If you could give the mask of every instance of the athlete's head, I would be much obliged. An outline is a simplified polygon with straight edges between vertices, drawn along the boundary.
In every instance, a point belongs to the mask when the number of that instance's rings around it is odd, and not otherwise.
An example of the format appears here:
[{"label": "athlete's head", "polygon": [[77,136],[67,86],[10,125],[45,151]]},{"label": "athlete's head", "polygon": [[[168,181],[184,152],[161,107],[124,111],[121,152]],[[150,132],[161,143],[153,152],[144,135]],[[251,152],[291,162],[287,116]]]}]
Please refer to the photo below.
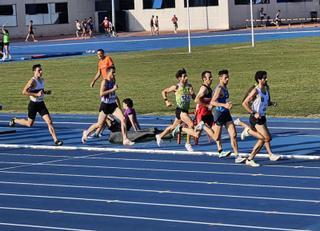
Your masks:
[{"label": "athlete's head", "polygon": [[127,98],[123,100],[123,108],[125,109],[129,108],[133,108],[133,102],[131,98]]},{"label": "athlete's head", "polygon": [[211,86],[212,80],[212,75],[211,71],[206,71],[208,70],[202,72],[201,76],[203,83],[204,84],[209,86],[210,84]]},{"label": "athlete's head", "polygon": [[34,73],[34,76],[37,77],[41,77],[42,75],[42,68],[41,64],[37,64],[33,65],[32,69]]},{"label": "athlete's head", "polygon": [[255,75],[255,80],[258,84],[259,82],[259,80],[265,80],[266,82],[267,78],[267,72],[265,71],[257,71]]},{"label": "athlete's head", "polygon": [[223,85],[227,85],[229,80],[229,74],[228,70],[224,69],[225,70],[220,70],[218,73],[218,75],[220,83],[225,84]]},{"label": "athlete's head", "polygon": [[106,69],[108,79],[113,80],[115,77],[116,70],[114,66],[111,66]]},{"label": "athlete's head", "polygon": [[186,71],[183,67],[182,69],[178,70],[176,74],[176,78],[181,82],[184,84],[187,83],[188,79],[188,76]]},{"label": "athlete's head", "polygon": [[97,55],[99,59],[103,59],[105,57],[104,53],[105,53],[103,49],[98,49],[97,51]]}]

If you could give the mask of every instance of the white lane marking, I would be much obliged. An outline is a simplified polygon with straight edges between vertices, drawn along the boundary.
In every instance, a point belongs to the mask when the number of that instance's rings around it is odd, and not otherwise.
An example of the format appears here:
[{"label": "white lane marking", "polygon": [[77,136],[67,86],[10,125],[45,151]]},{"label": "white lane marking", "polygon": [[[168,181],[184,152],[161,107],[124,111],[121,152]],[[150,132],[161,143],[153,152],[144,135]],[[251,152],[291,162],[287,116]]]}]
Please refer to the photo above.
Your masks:
[{"label": "white lane marking", "polygon": [[[77,215],[84,216],[103,217],[107,217],[138,220],[153,221],[157,221],[174,223],[178,223],[198,225],[204,225],[224,227],[232,227],[252,229],[270,230],[285,231],[310,231],[312,230],[298,229],[285,228],[275,227],[269,227],[257,226],[247,225],[233,224],[217,223],[197,221],[186,220],[168,219],[152,217],[139,216],[119,215],[114,214],[96,213],[83,212],[71,211],[62,211],[60,210],[55,212],[60,214]],[[51,213],[56,211],[44,209],[30,208],[8,207],[0,207],[1,210],[21,211],[26,212],[32,212]]]},{"label": "white lane marking", "polygon": [[56,188],[66,188],[71,189],[69,188],[83,189],[106,190],[120,191],[141,192],[145,193],[168,194],[190,196],[220,197],[227,198],[247,199],[256,200],[284,201],[292,202],[297,203],[297,202],[306,203],[316,203],[316,204],[320,203],[320,200],[311,200],[295,198],[284,198],[274,197],[252,196],[247,196],[227,194],[204,193],[194,192],[181,191],[161,190],[156,190],[136,188],[130,188],[108,187],[96,186],[80,185],[76,185],[52,184],[38,183],[22,182],[0,181],[0,184],[5,185],[13,185],[32,186]]},{"label": "white lane marking", "polygon": [[[204,174],[221,175],[233,175],[242,176],[265,177],[288,178],[301,179],[306,179],[319,180],[320,176],[310,176],[296,175],[298,174],[292,175],[281,175],[275,174],[253,173],[232,172],[218,171],[198,171],[194,170],[174,169],[152,168],[148,168],[126,167],[103,166],[95,165],[88,165],[66,164],[53,164],[51,163],[65,161],[63,160],[54,160],[56,161],[51,161],[39,163],[12,162],[0,161],[0,163],[7,164],[19,164],[20,167],[39,166],[43,166],[60,167],[65,168],[63,167],[74,168],[88,168],[105,169],[128,170],[139,171],[160,172],[164,172],[187,173]],[[11,169],[10,167],[6,168],[0,169],[0,171],[4,170]],[[71,158],[66,159],[64,160],[68,160]],[[16,167],[11,167],[14,168]]]},{"label": "white lane marking", "polygon": [[41,195],[19,194],[0,193],[0,196],[16,197],[33,198],[50,199],[78,201],[100,202],[107,203],[123,204],[136,205],[154,206],[165,207],[169,207],[189,209],[212,210],[220,211],[237,212],[253,213],[272,214],[280,215],[299,216],[316,217],[320,217],[320,214],[308,213],[285,212],[285,211],[264,210],[248,209],[232,208],[205,206],[187,205],[183,204],[155,203],[136,201],[119,200],[97,199],[91,198],[73,197],[59,196]]},{"label": "white lane marking", "polygon": [[303,190],[313,190],[320,191],[320,187],[303,187],[291,186],[275,185],[253,184],[230,183],[213,181],[213,182],[208,181],[186,180],[180,180],[166,179],[154,178],[132,177],[107,176],[88,175],[74,174],[57,173],[41,172],[26,172],[20,171],[22,172],[16,171],[0,171],[0,175],[2,173],[9,174],[13,174],[18,175],[16,174],[25,175],[32,175],[47,176],[70,177],[88,178],[99,179],[111,179],[122,180],[145,181],[165,182],[176,183],[196,184],[213,185],[218,185],[239,186],[248,187],[271,188],[292,189]]},{"label": "white lane marking", "polygon": [[80,229],[71,228],[61,227],[55,227],[47,226],[35,225],[27,224],[9,223],[2,223],[4,222],[0,223],[0,226],[20,227],[29,228],[43,229],[48,230],[54,230],[71,231],[94,231],[96,230]]}]

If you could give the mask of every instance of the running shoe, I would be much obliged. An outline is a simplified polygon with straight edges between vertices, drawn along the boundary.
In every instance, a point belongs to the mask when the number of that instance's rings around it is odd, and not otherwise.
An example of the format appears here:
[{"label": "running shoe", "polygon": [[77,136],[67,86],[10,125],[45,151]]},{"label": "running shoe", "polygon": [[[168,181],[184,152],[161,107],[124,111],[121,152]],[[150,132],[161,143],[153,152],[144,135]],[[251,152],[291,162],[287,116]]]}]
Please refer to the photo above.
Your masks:
[{"label": "running shoe", "polygon": [[195,126],[194,130],[197,131],[201,131],[202,130],[204,126],[204,122],[202,121],[201,121]]},{"label": "running shoe", "polygon": [[63,145],[63,141],[61,140],[57,140],[53,143],[57,146],[62,146]]},{"label": "running shoe", "polygon": [[238,119],[234,120],[234,124],[237,126],[240,126],[241,121],[240,118],[236,118]]},{"label": "running shoe", "polygon": [[243,157],[242,157],[239,155],[238,155],[235,160],[235,163],[240,164],[238,163],[242,163],[247,159]]},{"label": "running shoe", "polygon": [[82,139],[82,143],[85,144],[87,140],[87,132],[85,129],[83,132]]},{"label": "running shoe", "polygon": [[249,127],[245,127],[240,136],[241,140],[245,140],[246,137],[250,136],[248,132],[249,131]]},{"label": "running shoe", "polygon": [[[172,132],[173,133],[171,133],[174,138],[176,134],[180,132],[181,125],[179,123]],[[158,146],[159,146],[159,145],[158,144]]]},{"label": "running shoe", "polygon": [[186,143],[185,145],[185,149],[186,148],[188,152],[193,152],[194,151],[190,143]]},{"label": "running shoe", "polygon": [[245,164],[248,166],[253,167],[258,167],[261,165],[257,163],[253,160],[251,160],[247,159]]},{"label": "running shoe", "polygon": [[280,159],[280,155],[277,155],[273,154],[269,156],[270,161],[278,161]]},{"label": "running shoe", "polygon": [[160,136],[160,134],[158,134],[155,136],[156,140],[157,146],[160,147],[162,142],[162,140]]},{"label": "running shoe", "polygon": [[14,127],[16,123],[15,124],[15,119],[17,118],[13,118],[9,121],[9,125],[8,123],[9,127]]},{"label": "running shoe", "polygon": [[219,158],[222,158],[227,157],[231,155],[231,151],[222,151],[220,152],[219,153]]},{"label": "running shoe", "polygon": [[123,141],[123,145],[127,146],[131,146],[135,144],[136,143],[129,140],[130,139],[126,139]]}]

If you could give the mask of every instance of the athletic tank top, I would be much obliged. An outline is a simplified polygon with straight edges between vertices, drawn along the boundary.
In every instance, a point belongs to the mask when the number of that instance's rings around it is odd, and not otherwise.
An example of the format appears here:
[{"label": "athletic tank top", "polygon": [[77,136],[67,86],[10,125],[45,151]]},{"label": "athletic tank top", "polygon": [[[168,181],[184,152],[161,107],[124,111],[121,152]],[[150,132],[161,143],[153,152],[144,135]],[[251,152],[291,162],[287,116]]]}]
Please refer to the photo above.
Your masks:
[{"label": "athletic tank top", "polygon": [[[35,83],[35,88],[29,90],[29,92],[34,93],[38,93],[40,91],[44,90],[44,80],[41,78],[38,79],[34,77],[32,77],[32,79],[36,84]],[[42,94],[42,95],[38,97],[30,96],[29,97],[31,101],[36,102],[42,102],[44,99],[44,94]]]},{"label": "athletic tank top", "polygon": [[[203,84],[202,86],[206,87],[206,92],[204,96],[202,97],[201,102],[202,102],[206,104],[210,103],[210,102],[212,98],[212,94],[213,92],[211,88]],[[202,113],[207,112],[204,114],[211,114],[211,110],[210,110],[206,107],[200,104],[197,104],[196,109],[196,111],[200,111],[201,109]]]},{"label": "athletic tank top", "polygon": [[[221,89],[223,93],[223,97],[220,97],[219,95],[218,102],[221,103],[227,103],[229,100],[229,96],[228,89],[225,87],[223,87],[218,84],[215,88],[214,91],[219,87],[221,87]],[[219,106],[215,108],[217,110],[215,111],[224,112],[229,111],[229,109],[224,108],[226,107]]]},{"label": "athletic tank top", "polygon": [[3,43],[9,43],[10,42],[9,35],[8,33],[4,33],[3,36]]},{"label": "athletic tank top", "polygon": [[188,111],[190,107],[191,95],[189,91],[190,86],[191,85],[187,84],[184,86],[177,84],[177,89],[175,93],[176,99],[176,101],[177,107],[185,111]]},{"label": "athletic tank top", "polygon": [[259,116],[264,116],[266,115],[266,111],[268,106],[269,98],[269,94],[267,90],[265,93],[262,92],[260,88],[256,87],[256,89],[258,93],[256,97],[251,106],[251,109],[255,112],[257,112],[261,115]]},{"label": "athletic tank top", "polygon": [[[111,104],[116,103],[116,97],[117,97],[115,92],[111,92],[113,93],[110,93],[106,95],[101,97],[101,102],[105,103],[106,104]],[[105,90],[109,90],[113,88],[115,85],[115,81],[107,81],[106,79],[105,84]]]}]

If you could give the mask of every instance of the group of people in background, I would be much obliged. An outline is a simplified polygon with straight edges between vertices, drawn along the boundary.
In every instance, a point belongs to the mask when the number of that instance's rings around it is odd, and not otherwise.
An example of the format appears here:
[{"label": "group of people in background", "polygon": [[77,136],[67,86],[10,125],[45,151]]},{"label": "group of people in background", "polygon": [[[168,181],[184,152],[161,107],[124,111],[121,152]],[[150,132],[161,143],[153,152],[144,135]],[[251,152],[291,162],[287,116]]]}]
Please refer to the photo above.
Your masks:
[{"label": "group of people in background", "polygon": [[279,10],[277,11],[275,16],[274,19],[271,19],[269,15],[268,17],[267,14],[265,12],[263,7],[261,7],[259,11],[260,26],[262,26],[264,24],[266,26],[270,26],[272,24],[276,26],[278,29],[281,23],[281,19],[280,17],[281,11]]},{"label": "group of people in background", "polygon": [[87,39],[92,37],[93,36],[93,32],[94,26],[92,17],[87,18],[89,19],[85,18],[81,21],[80,22],[77,18],[75,21],[76,33],[76,37],[79,39]]},{"label": "group of people in background", "polygon": [[150,27],[151,35],[159,35],[159,20],[158,16],[156,16],[152,15],[150,21]]}]

